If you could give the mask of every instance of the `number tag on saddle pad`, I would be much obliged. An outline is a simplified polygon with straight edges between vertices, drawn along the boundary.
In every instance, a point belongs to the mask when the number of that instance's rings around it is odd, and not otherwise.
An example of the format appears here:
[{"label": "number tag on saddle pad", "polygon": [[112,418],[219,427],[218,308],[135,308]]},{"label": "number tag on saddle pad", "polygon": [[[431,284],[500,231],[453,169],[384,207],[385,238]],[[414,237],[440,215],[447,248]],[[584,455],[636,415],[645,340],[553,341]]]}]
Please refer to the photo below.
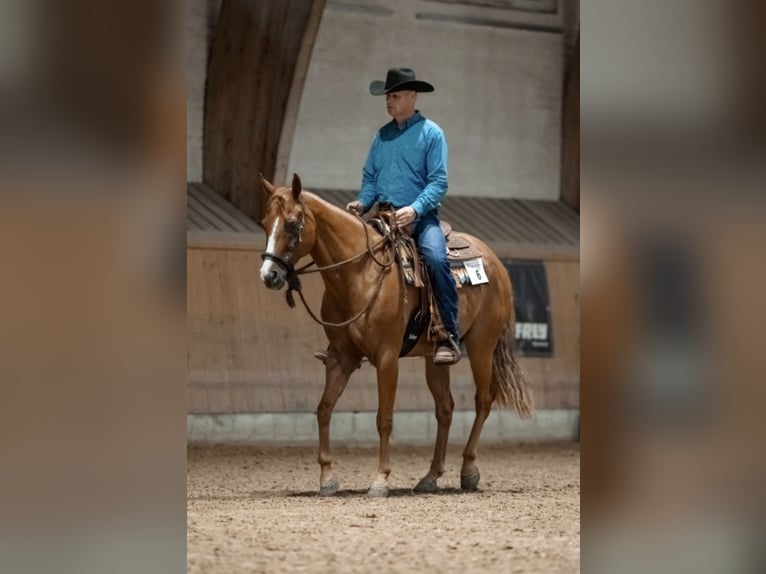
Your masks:
[{"label": "number tag on saddle pad", "polygon": [[468,274],[468,276],[472,285],[484,284],[489,282],[483,264],[482,258],[478,258],[476,259],[463,261],[463,264]]}]

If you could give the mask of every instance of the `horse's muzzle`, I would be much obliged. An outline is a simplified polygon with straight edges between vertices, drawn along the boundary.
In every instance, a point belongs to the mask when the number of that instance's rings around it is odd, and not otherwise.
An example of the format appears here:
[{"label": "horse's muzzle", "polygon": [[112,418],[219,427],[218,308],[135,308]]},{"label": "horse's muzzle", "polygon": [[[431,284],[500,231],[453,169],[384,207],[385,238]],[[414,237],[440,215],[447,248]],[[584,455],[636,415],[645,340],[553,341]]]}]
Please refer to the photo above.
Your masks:
[{"label": "horse's muzzle", "polygon": [[282,270],[273,268],[267,272],[261,272],[261,280],[267,288],[274,290],[279,290],[286,284],[285,274]]}]

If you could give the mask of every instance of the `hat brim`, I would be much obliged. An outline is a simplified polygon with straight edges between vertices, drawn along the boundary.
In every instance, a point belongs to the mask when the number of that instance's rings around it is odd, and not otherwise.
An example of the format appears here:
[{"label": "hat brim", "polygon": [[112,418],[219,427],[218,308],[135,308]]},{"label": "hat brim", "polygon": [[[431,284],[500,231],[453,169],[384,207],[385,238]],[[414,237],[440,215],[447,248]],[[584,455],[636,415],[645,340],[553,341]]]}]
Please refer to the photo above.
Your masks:
[{"label": "hat brim", "polygon": [[376,96],[398,91],[409,90],[423,93],[434,92],[435,88],[430,84],[424,81],[416,80],[402,82],[386,89],[384,81],[377,80],[370,83],[369,90],[371,95],[375,95]]}]

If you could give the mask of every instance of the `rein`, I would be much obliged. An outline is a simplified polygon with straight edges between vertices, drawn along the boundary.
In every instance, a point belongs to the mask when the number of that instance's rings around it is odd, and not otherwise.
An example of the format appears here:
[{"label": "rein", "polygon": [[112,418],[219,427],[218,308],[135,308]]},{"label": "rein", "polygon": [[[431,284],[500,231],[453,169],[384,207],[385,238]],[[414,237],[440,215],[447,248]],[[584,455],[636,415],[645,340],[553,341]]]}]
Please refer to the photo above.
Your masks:
[{"label": "rein", "polygon": [[[357,213],[353,213],[361,223],[365,232],[366,244],[366,249],[353,256],[342,261],[321,267],[308,269],[316,264],[313,260],[298,269],[287,259],[268,252],[263,252],[260,258],[270,260],[277,264],[285,270],[288,287],[286,294],[286,300],[289,307],[294,308],[295,303],[292,291],[297,291],[304,306],[313,320],[322,326],[336,328],[344,327],[354,322],[367,312],[379,293],[387,270],[392,266],[396,258],[395,250],[393,250],[389,261],[381,261],[374,255],[374,250],[382,244],[394,245],[393,236],[397,228],[391,227],[391,232],[371,246],[368,223]],[[302,291],[302,286],[299,276],[301,275],[320,272],[342,267],[361,258],[366,253],[381,269],[375,291],[373,295],[363,309],[350,319],[339,323],[326,322],[316,316],[306,301]]]}]

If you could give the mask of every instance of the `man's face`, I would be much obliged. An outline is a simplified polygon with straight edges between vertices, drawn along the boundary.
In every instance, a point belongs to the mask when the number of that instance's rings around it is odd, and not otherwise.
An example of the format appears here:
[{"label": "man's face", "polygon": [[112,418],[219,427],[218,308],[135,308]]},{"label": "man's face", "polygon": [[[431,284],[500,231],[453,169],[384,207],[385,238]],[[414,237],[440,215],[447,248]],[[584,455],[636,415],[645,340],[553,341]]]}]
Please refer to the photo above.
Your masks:
[{"label": "man's face", "polygon": [[416,92],[412,91],[399,91],[386,94],[386,103],[388,114],[397,119],[405,119],[414,113],[414,109],[416,96]]}]

